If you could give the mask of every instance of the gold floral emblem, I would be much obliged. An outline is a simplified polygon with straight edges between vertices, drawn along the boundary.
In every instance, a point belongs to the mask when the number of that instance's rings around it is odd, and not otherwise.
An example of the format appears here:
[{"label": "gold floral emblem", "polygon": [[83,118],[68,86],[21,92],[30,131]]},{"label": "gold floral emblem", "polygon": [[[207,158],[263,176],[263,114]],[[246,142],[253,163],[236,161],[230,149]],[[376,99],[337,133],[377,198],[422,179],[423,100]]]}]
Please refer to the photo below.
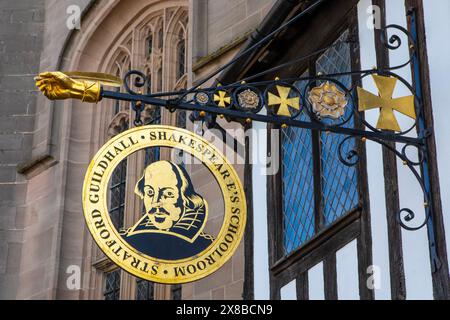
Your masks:
[{"label": "gold floral emblem", "polygon": [[320,116],[325,118],[338,119],[344,116],[345,112],[345,109],[348,104],[345,94],[336,87],[336,85],[326,82],[320,86],[312,89],[309,94],[309,100],[312,105],[314,112]]},{"label": "gold floral emblem", "polygon": [[247,109],[257,109],[260,103],[260,99],[257,93],[249,89],[247,89],[239,94],[238,97],[239,104],[242,108]]},{"label": "gold floral emblem", "polygon": [[195,98],[198,103],[204,105],[208,103],[210,99],[209,98],[208,94],[204,93],[205,92],[201,92],[197,94]]}]

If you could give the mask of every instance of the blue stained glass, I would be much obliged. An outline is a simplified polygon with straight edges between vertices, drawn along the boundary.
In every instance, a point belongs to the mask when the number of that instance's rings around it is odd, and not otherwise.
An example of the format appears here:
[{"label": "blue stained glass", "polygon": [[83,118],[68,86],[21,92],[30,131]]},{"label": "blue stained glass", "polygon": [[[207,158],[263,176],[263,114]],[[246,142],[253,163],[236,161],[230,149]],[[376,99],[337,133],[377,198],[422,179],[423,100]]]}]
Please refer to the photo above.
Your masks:
[{"label": "blue stained glass", "polygon": [[[334,134],[321,133],[319,137],[321,153],[321,175],[314,178],[314,170],[312,150],[312,136],[311,131],[298,128],[289,128],[282,130],[282,178],[283,232],[284,254],[288,254],[295,250],[314,236],[316,229],[321,229],[328,226],[357,206],[359,199],[357,179],[357,169],[353,167],[347,167],[339,161],[339,144],[347,137]],[[351,60],[350,45],[345,40],[349,34],[346,30],[330,49],[320,56],[316,62],[316,71],[325,74],[331,74],[351,71]],[[335,78],[348,88],[352,86],[352,80],[350,76],[340,76]],[[322,196],[323,204],[322,212],[316,213],[315,202],[315,194]],[[343,147],[344,154],[355,147],[355,142],[350,140]],[[314,190],[314,179],[321,179],[322,190]],[[324,225],[315,226],[315,214],[320,214]],[[305,81],[295,84],[303,94],[306,82]],[[352,112],[352,105],[348,105],[345,118]],[[302,114],[298,120],[310,121],[306,115]],[[350,120],[345,126],[354,127],[354,121]]]},{"label": "blue stained glass", "polygon": [[[329,225],[358,205],[359,197],[357,179],[357,167],[348,167],[341,163],[339,159],[339,144],[347,137],[342,135],[321,133],[321,140],[322,188],[324,211],[323,213],[325,226]],[[351,71],[351,63],[350,44],[344,41],[349,34],[346,30],[336,42],[335,45],[328,50],[317,60],[316,65],[317,72],[321,72],[324,74],[331,74]],[[350,75],[336,77],[336,79],[349,88],[353,82]],[[344,154],[355,148],[355,140],[350,140],[344,146]],[[355,126],[353,119],[343,126],[351,128]],[[347,106],[346,117],[351,111],[353,106],[351,104]]]},{"label": "blue stained glass", "polygon": [[288,128],[283,131],[283,202],[284,224],[284,237],[285,253],[288,254],[307,241],[314,235],[315,228],[314,221],[314,196],[313,192],[314,188],[313,172],[312,143],[311,132],[307,130],[296,128]]},{"label": "blue stained glass", "polygon": [[[283,206],[284,248],[285,254],[288,254],[310,239],[314,235],[315,229],[315,224],[314,214],[315,210],[314,201],[314,184],[313,169],[312,146],[312,136],[310,131],[299,128],[290,127],[282,130],[282,178]],[[296,84],[300,91],[303,92],[305,82]],[[307,117],[303,113],[298,119],[307,121]]]}]

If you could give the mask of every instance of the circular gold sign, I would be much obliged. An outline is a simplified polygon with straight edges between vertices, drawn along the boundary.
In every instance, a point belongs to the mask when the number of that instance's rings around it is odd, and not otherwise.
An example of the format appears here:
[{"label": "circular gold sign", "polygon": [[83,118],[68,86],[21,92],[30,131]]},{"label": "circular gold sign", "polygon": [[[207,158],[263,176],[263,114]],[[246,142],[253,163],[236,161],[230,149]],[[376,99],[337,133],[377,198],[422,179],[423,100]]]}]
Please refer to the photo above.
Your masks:
[{"label": "circular gold sign", "polygon": [[[115,137],[102,147],[91,162],[86,175],[83,188],[83,209],[87,225],[95,241],[108,258],[120,267],[133,275],[150,281],[169,284],[184,283],[201,279],[218,270],[234,253],[243,237],[246,221],[246,200],[242,185],[236,172],[221,152],[205,140],[189,131],[167,126],[145,126],[129,130]],[[180,149],[199,160],[207,167],[218,183],[222,194],[216,197],[223,197],[225,211],[222,226],[216,239],[203,231],[208,215],[208,206],[206,201],[195,189],[185,169],[169,161],[159,161],[146,167],[143,173],[136,173],[141,178],[136,185],[135,191],[137,199],[142,202],[145,212],[141,219],[127,229],[117,230],[113,224],[108,211],[108,190],[110,178],[115,168],[125,159],[134,152],[151,147],[164,147]]]}]

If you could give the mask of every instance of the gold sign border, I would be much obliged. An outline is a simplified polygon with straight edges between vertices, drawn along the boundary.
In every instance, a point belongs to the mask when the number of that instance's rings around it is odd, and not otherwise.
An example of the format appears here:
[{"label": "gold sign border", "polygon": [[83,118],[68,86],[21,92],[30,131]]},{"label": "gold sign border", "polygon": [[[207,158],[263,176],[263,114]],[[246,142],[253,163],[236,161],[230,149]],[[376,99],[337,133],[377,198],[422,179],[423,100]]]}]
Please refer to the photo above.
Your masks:
[{"label": "gold sign border", "polygon": [[[204,139],[187,130],[166,126],[153,125],[130,129],[108,141],[97,153],[89,165],[84,182],[82,199],[84,215],[88,228],[96,243],[106,255],[110,259],[121,268],[133,275],[149,281],[167,284],[178,284],[192,282],[203,278],[213,273],[223,266],[232,256],[241,242],[244,233],[246,222],[246,200],[244,190],[236,171],[219,150]],[[120,162],[133,153],[149,147],[167,147],[180,149],[192,155],[203,163],[213,175],[218,183],[222,192],[225,208],[222,227],[217,238],[207,249],[195,256],[186,259],[170,261],[158,259],[143,254],[132,247],[119,235],[110,218],[107,205],[108,183],[115,168]],[[109,163],[106,169],[99,171],[99,164],[109,153],[117,154]],[[92,192],[91,186],[93,180],[100,181],[98,193]],[[173,138],[168,140],[157,139],[159,135]],[[176,137],[183,138],[184,142],[177,141]],[[189,145],[185,142],[189,139]]]}]

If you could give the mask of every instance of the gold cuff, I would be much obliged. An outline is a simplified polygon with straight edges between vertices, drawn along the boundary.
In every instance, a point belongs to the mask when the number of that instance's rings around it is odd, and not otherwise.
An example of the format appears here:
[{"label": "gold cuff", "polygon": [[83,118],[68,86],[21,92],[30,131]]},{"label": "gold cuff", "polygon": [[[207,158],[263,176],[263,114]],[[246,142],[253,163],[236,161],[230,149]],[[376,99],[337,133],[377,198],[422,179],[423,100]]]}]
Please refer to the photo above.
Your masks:
[{"label": "gold cuff", "polygon": [[101,98],[100,94],[101,90],[100,82],[95,82],[83,81],[84,89],[82,97],[81,101],[85,102],[94,103],[100,102]]}]

